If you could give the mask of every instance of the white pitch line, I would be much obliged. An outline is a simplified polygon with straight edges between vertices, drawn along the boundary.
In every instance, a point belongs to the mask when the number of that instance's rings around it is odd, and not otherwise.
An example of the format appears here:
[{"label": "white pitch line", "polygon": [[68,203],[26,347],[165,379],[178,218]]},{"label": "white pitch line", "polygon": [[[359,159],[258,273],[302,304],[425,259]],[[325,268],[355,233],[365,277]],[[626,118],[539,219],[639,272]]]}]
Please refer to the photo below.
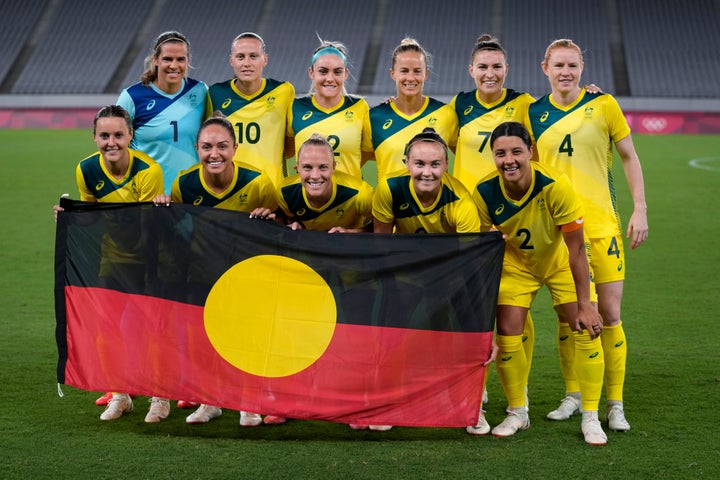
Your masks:
[{"label": "white pitch line", "polygon": [[688,162],[691,167],[704,170],[716,172],[720,172],[720,157],[703,157],[699,158],[693,159]]}]

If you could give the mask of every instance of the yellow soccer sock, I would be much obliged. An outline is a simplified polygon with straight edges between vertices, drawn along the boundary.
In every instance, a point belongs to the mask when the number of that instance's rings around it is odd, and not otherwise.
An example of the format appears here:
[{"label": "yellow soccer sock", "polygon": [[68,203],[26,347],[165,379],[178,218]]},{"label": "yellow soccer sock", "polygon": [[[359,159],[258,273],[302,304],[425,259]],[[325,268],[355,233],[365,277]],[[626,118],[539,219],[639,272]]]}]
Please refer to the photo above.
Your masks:
[{"label": "yellow soccer sock", "polygon": [[575,371],[575,337],[570,327],[567,323],[558,321],[558,350],[560,362],[561,372],[565,382],[566,388],[566,393],[575,393],[580,392],[580,386],[578,381],[578,377]]},{"label": "yellow soccer sock", "polygon": [[627,345],[625,333],[621,323],[615,326],[605,326],[601,335],[602,344],[605,355],[605,371],[606,399],[608,402],[613,401],[623,402],[623,389],[626,369],[627,353]]},{"label": "yellow soccer sock", "polygon": [[509,336],[497,335],[496,340],[499,348],[498,357],[496,363],[499,378],[508,402],[508,407],[513,408],[525,406],[525,391],[526,383],[527,361],[522,344],[522,335],[515,335]]},{"label": "yellow soccer sock", "polygon": [[531,369],[534,349],[535,333],[533,320],[529,310],[528,312],[522,337],[523,347],[527,361],[527,367],[525,381],[527,383],[529,378],[529,374]]},{"label": "yellow soccer sock", "polygon": [[602,345],[600,338],[591,339],[589,334],[585,332],[581,333],[573,332],[575,339],[575,369],[579,383],[583,410],[597,411],[600,398],[602,392],[603,374],[605,368],[604,355]]}]

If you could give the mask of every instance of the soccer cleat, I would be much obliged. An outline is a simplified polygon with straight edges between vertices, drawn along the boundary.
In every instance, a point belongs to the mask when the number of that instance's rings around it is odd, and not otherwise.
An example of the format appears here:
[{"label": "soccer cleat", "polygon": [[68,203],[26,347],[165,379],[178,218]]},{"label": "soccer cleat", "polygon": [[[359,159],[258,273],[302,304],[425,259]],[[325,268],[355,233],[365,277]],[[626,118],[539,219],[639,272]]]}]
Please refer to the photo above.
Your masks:
[{"label": "soccer cleat", "polygon": [[242,411],[240,413],[240,418],[239,425],[245,427],[253,427],[261,425],[264,422],[260,414]]},{"label": "soccer cleat", "polygon": [[607,444],[607,437],[604,431],[603,431],[599,420],[597,411],[582,411],[582,418],[581,429],[586,443],[593,446],[601,446]]},{"label": "soccer cleat", "polygon": [[112,398],[114,393],[110,392],[106,392],[100,397],[95,400],[95,404],[99,406],[103,406],[107,405]]},{"label": "soccer cleat", "polygon": [[367,425],[349,424],[349,427],[354,430],[364,430],[368,429],[368,427]]},{"label": "soccer cleat", "polygon": [[191,414],[186,417],[186,423],[191,424],[200,424],[209,422],[209,421],[222,415],[222,409],[218,407],[204,404],[201,404],[197,410]]},{"label": "soccer cleat", "polygon": [[552,411],[547,414],[547,419],[560,421],[569,419],[572,416],[582,413],[581,405],[582,406],[579,396],[575,396],[574,394],[567,394],[557,409]]},{"label": "soccer cleat", "polygon": [[507,410],[508,415],[503,421],[503,422],[492,429],[492,435],[499,437],[506,437],[514,435],[519,430],[526,430],[530,428],[530,424],[527,407],[519,407]]},{"label": "soccer cleat", "polygon": [[480,409],[477,423],[473,426],[467,426],[466,429],[467,433],[474,435],[486,435],[491,432],[491,428],[484,415],[484,410]]},{"label": "soccer cleat", "polygon": [[284,417],[272,415],[268,415],[264,418],[263,422],[266,424],[271,425],[275,425],[282,424],[286,422],[286,418]]},{"label": "soccer cleat", "polygon": [[200,404],[193,402],[182,400],[178,400],[177,403],[177,408],[182,409],[189,409],[197,407]]},{"label": "soccer cleat", "polygon": [[628,431],[631,428],[625,417],[623,408],[622,404],[613,404],[615,405],[609,406],[607,415],[608,427],[611,431],[622,432]]},{"label": "soccer cleat", "polygon": [[119,418],[125,414],[133,411],[133,404],[132,400],[128,394],[113,394],[112,397],[107,404],[106,408],[103,412],[100,417],[101,420],[113,420]]},{"label": "soccer cleat", "polygon": [[387,425],[369,425],[369,430],[374,431],[383,432],[391,430],[394,427]]},{"label": "soccer cleat", "polygon": [[164,399],[156,397],[152,397],[150,401],[150,405],[149,410],[145,417],[144,421],[147,423],[157,423],[165,419],[169,416],[170,408],[170,404],[168,399]]}]

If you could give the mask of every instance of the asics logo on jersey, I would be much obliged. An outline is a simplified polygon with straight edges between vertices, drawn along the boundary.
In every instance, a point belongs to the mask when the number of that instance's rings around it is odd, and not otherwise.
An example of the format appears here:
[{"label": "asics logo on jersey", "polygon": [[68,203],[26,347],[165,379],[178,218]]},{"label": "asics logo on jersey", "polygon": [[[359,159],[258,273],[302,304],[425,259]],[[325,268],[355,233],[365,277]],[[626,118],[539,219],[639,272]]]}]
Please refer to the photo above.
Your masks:
[{"label": "asics logo on jersey", "polygon": [[504,210],[504,204],[500,204],[495,210],[495,215],[501,215]]},{"label": "asics logo on jersey", "polygon": [[193,205],[201,205],[203,201],[203,196],[201,195],[197,197],[196,198],[193,202]]},{"label": "asics logo on jersey", "polygon": [[343,208],[337,208],[335,212],[337,217],[340,218],[344,217],[345,211]]},{"label": "asics logo on jersey", "polygon": [[466,108],[463,113],[465,116],[469,115],[472,111],[474,107],[472,106],[470,106]]},{"label": "asics logo on jersey", "polygon": [[545,122],[549,116],[549,111],[548,113],[547,111],[543,113],[540,118],[540,122]]},{"label": "asics logo on jersey", "polygon": [[99,183],[95,186],[96,191],[101,191],[104,186],[104,181],[100,180],[102,181],[97,182]]},{"label": "asics logo on jersey", "polygon": [[307,211],[303,208],[302,208],[297,211],[296,212],[296,216],[303,216],[306,212]]},{"label": "asics logo on jersey", "polygon": [[392,119],[388,119],[382,126],[383,130],[385,130],[391,127],[393,122],[393,120]]},{"label": "asics logo on jersey", "polygon": [[409,203],[404,203],[399,206],[399,210],[407,210],[409,207]]},{"label": "asics logo on jersey", "polygon": [[301,118],[303,119],[301,120],[308,120],[311,116],[312,118],[313,112],[309,111],[308,112],[304,114]]},{"label": "asics logo on jersey", "polygon": [[153,109],[155,105],[155,100],[152,100],[147,104],[146,109],[148,111],[149,111]]},{"label": "asics logo on jersey", "polygon": [[232,102],[233,101],[229,98],[222,103],[221,108],[225,109],[225,108],[229,107]]}]

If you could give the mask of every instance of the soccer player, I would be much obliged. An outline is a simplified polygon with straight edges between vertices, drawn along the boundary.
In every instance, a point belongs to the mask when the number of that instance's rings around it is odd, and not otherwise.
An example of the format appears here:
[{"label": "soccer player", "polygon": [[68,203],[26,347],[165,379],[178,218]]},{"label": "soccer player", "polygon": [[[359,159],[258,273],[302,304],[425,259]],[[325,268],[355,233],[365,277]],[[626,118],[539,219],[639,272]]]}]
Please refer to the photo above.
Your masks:
[{"label": "soccer player", "polygon": [[364,140],[363,151],[372,152],[376,162],[379,181],[394,172],[404,168],[404,155],[405,147],[413,136],[421,132],[428,127],[432,128],[447,142],[454,142],[457,135],[457,119],[452,108],[440,101],[423,95],[423,87],[430,71],[430,55],[415,39],[406,38],[393,50],[391,66],[389,71],[391,79],[395,82],[397,93],[394,98],[371,109],[366,127],[370,134]]},{"label": "soccer player", "polygon": [[304,228],[310,230],[319,230],[331,233],[357,233],[371,230],[372,224],[372,208],[373,190],[371,186],[361,179],[336,169],[336,163],[332,146],[324,136],[316,133],[310,136],[300,147],[296,164],[297,174],[284,180],[279,189],[279,204],[289,226],[293,229]]},{"label": "soccer player", "polygon": [[[528,105],[535,100],[527,93],[517,91],[503,87],[508,72],[507,55],[499,40],[487,34],[483,34],[476,40],[472,50],[468,70],[476,85],[474,90],[457,94],[450,103],[456,114],[459,126],[453,172],[453,176],[459,179],[468,190],[472,191],[479,180],[496,170],[495,164],[489,142],[490,135],[497,125],[506,121],[516,121],[523,122],[527,114]],[[528,362],[528,374],[531,367],[534,343],[534,325],[529,311],[523,334],[523,344]],[[481,411],[477,425],[467,427],[467,432],[476,435],[486,435],[491,430]],[[484,390],[483,400],[487,400],[487,391]]]},{"label": "soccer player", "polygon": [[315,49],[308,70],[311,86],[309,95],[295,99],[289,111],[287,124],[286,157],[297,156],[300,146],[314,133],[325,135],[333,149],[338,170],[362,179],[361,167],[363,163],[362,144],[365,135],[363,128],[369,109],[366,99],[346,94],[345,83],[349,75],[347,48],[341,42],[321,41],[320,45]]},{"label": "soccer player", "polygon": [[[648,228],[642,169],[632,139],[629,127],[617,102],[611,95],[599,93],[591,94],[579,85],[584,65],[581,50],[571,39],[562,39],[552,42],[547,48],[542,67],[553,91],[529,106],[529,126],[536,143],[540,162],[566,173],[579,193],[585,209],[585,232],[590,244],[590,261],[599,301],[599,309],[605,325],[602,341],[606,357],[605,377],[608,427],[614,431],[626,431],[631,428],[624,415],[623,392],[627,354],[627,344],[620,313],[625,271],[625,261],[620,219],[617,209],[612,172],[612,145],[614,144],[620,156],[634,205],[626,233],[633,250],[647,240]],[[572,338],[561,321],[559,331],[559,349],[562,369],[566,384],[566,395],[558,409],[548,413],[548,419],[564,420],[581,410],[577,374],[572,370],[573,358]]]},{"label": "soccer player", "polygon": [[[444,139],[431,128],[427,128],[411,138],[404,151],[407,160],[403,169],[392,173],[379,181],[373,201],[374,232],[403,234],[420,233],[458,233],[479,232],[480,224],[477,210],[467,189],[456,179],[448,174],[448,148]],[[388,430],[390,426],[371,426],[372,430]],[[486,365],[494,360],[495,348],[493,353]],[[420,298],[422,294],[412,293]]]},{"label": "soccer player", "polygon": [[[133,137],[132,121],[127,111],[118,105],[109,105],[102,108],[96,113],[93,123],[93,139],[99,151],[80,162],[76,169],[76,180],[82,202],[147,202],[163,191],[163,177],[161,168],[155,161],[143,152],[129,148]],[[133,260],[133,254],[117,246],[111,235],[103,238],[103,258],[100,267],[100,280],[102,285],[108,288],[116,288],[123,278],[139,279],[135,285],[144,285],[146,264],[141,259]],[[103,420],[113,420],[133,411],[133,403],[129,394],[110,392],[101,398],[109,397],[105,402],[106,408],[99,418]],[[63,209],[57,205],[53,207],[56,214]],[[118,230],[123,230],[122,224]]]},{"label": "soccer player", "polygon": [[567,176],[535,162],[531,162],[533,151],[529,131],[519,122],[504,122],[493,131],[489,140],[494,157],[497,171],[479,182],[472,194],[480,216],[483,232],[494,228],[505,234],[506,246],[499,292],[497,314],[498,373],[508,402],[507,416],[503,422],[492,429],[493,436],[506,437],[530,427],[526,396],[528,373],[526,356],[522,344],[522,334],[527,313],[538,290],[545,284],[549,289],[560,321],[568,324],[575,339],[575,366],[580,383],[583,413],[581,428],[586,442],[592,445],[603,445],[608,441],[598,419],[598,405],[602,388],[604,362],[601,342],[602,320],[595,305],[583,233],[583,207]]},{"label": "soccer player", "polygon": [[290,83],[262,77],[263,71],[269,62],[264,40],[254,32],[246,32],[236,36],[231,45],[230,64],[236,76],[232,79],[212,85],[209,90],[211,111],[220,111],[235,126],[238,145],[234,159],[253,166],[266,172],[277,187],[283,178],[284,146],[288,111],[295,95],[294,87]]},{"label": "soccer player", "polygon": [[150,155],[161,165],[164,176],[164,192],[169,193],[173,181],[181,171],[198,162],[195,144],[198,130],[202,121],[207,116],[208,90],[206,83],[186,77],[190,61],[190,45],[185,36],[177,31],[169,31],[161,34],[156,38],[152,52],[145,60],[146,69],[141,77],[141,81],[123,90],[120,95],[117,103],[125,108],[130,114],[135,132],[131,146]]},{"label": "soccer player", "polygon": [[[237,145],[233,125],[221,114],[217,113],[203,122],[198,133],[197,148],[200,163],[180,173],[173,183],[171,196],[164,194],[156,196],[153,200],[156,205],[169,205],[171,201],[231,210],[253,213],[265,209],[274,210],[278,207],[274,184],[268,175],[263,171],[241,162],[233,161]],[[188,424],[206,423],[222,414],[221,408],[202,403],[199,408],[185,419]],[[262,423],[260,414],[240,411],[240,426],[256,426]],[[202,266],[190,264],[188,276],[202,275]],[[196,249],[206,251],[202,246],[194,245]],[[201,242],[202,238],[195,238],[195,243]]]}]

